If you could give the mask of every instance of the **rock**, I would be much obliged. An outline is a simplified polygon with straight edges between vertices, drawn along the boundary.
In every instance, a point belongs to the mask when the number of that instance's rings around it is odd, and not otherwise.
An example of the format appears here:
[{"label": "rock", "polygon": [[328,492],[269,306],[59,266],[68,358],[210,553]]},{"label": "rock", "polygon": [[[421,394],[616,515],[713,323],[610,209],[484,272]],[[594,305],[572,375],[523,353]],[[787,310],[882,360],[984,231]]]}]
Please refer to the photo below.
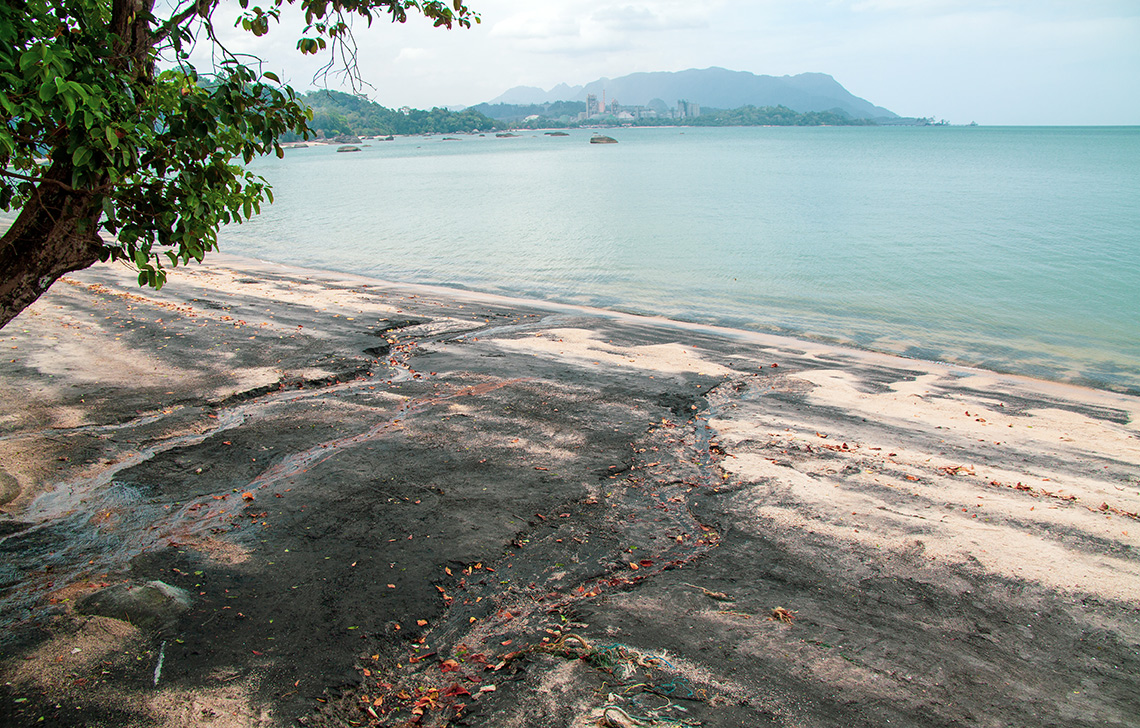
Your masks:
[{"label": "rock", "polygon": [[570,135],[565,132],[557,131],[551,132],[544,132],[545,135],[555,137],[565,137]]},{"label": "rock", "polygon": [[519,136],[512,133],[496,133],[496,137],[501,138],[513,138]]},{"label": "rock", "polygon": [[614,144],[619,142],[611,137],[598,134],[594,136],[590,139],[590,144]]},{"label": "rock", "polygon": [[6,504],[14,500],[21,492],[18,480],[13,476],[2,466],[0,466],[0,505]]},{"label": "rock", "polygon": [[188,591],[156,580],[141,585],[119,584],[99,590],[80,599],[77,606],[78,613],[107,617],[124,621],[144,629],[163,630],[174,626],[180,616],[189,609],[192,599]]},{"label": "rock", "polygon": [[350,152],[358,152],[362,151],[360,147],[355,146],[351,145],[347,145],[339,147],[335,150],[339,153]]}]

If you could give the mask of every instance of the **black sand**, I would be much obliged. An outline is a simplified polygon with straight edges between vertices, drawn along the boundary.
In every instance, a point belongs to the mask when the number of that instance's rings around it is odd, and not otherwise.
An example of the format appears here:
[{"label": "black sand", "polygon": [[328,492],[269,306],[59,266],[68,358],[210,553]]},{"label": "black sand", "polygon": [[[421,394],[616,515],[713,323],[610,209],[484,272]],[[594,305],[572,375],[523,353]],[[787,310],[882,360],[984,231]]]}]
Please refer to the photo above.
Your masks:
[{"label": "black sand", "polygon": [[[177,277],[161,294],[141,292],[110,267],[74,275],[3,331],[0,416],[2,662],[1,724],[7,725],[376,725],[567,726],[603,725],[812,726],[1140,726],[1140,636],[1136,544],[1140,464],[1136,444],[1136,399],[942,369],[927,364],[620,317],[423,291],[230,259],[225,264]],[[868,398],[929,381],[914,403],[947,419],[939,426],[818,396],[827,386],[811,373],[836,371]],[[92,605],[90,594],[154,581],[185,590],[192,602],[147,622]],[[1069,423],[1051,442],[994,439]],[[997,435],[973,436],[1000,416],[1010,421]]]}]

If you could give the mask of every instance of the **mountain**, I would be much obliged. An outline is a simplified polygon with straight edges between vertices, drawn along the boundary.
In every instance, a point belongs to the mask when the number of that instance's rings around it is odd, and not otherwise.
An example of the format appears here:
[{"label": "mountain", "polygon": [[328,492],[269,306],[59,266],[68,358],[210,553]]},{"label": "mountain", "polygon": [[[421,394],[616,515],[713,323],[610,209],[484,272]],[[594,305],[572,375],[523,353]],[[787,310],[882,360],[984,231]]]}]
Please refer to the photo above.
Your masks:
[{"label": "mountain", "polygon": [[671,106],[681,99],[711,108],[733,109],[745,106],[768,107],[784,106],[798,112],[830,111],[839,110],[855,118],[896,118],[896,114],[852,94],[827,73],[809,73],[777,77],[713,67],[677,72],[635,73],[613,79],[602,78],[582,86],[559,85],[547,91],[534,87],[514,87],[487,104],[504,103],[522,105],[558,101],[583,101],[591,94],[629,106],[644,106],[654,99],[661,99]]}]

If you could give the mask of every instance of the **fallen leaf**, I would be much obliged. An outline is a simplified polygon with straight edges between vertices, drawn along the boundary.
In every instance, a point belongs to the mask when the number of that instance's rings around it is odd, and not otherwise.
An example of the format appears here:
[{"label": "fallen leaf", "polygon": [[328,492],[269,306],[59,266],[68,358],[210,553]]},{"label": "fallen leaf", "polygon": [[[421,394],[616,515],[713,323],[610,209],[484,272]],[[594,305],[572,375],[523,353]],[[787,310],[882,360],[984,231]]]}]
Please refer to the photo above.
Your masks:
[{"label": "fallen leaf", "polygon": [[454,684],[448,688],[442,693],[441,692],[442,697],[456,697],[462,695],[471,695],[471,693],[462,686],[458,684]]},{"label": "fallen leaf", "polygon": [[440,666],[442,672],[454,672],[459,671],[460,667],[458,662],[452,659],[449,659],[441,661]]}]

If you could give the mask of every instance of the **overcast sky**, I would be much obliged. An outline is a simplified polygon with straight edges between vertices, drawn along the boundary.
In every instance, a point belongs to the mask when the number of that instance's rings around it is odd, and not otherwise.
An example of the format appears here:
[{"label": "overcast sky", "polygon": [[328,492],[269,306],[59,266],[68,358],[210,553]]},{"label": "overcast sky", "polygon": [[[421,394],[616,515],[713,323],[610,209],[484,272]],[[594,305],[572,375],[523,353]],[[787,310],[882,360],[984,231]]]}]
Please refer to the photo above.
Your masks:
[{"label": "overcast sky", "polygon": [[[375,88],[366,93],[384,106],[425,108],[477,104],[520,84],[548,89],[563,81],[573,86],[641,71],[673,71],[714,66],[769,75],[821,72],[830,74],[854,94],[905,116],[932,116],[956,123],[1005,124],[1140,124],[1140,0],[468,0],[483,22],[469,30],[440,30],[416,17],[403,26],[380,21],[369,28],[356,24],[362,74]],[[293,51],[300,27],[284,23],[263,39],[233,38],[233,46],[258,53],[300,90],[309,88],[317,64]]]}]

